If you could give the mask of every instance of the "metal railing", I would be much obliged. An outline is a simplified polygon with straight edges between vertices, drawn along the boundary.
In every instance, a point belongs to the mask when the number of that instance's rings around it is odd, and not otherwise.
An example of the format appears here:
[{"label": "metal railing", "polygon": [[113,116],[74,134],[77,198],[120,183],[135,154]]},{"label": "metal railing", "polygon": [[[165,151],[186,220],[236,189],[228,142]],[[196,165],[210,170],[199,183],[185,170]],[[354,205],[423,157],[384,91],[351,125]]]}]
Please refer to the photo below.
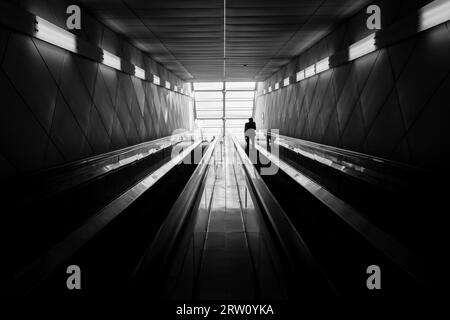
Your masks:
[{"label": "metal railing", "polygon": [[380,185],[395,190],[407,188],[411,180],[415,178],[425,178],[433,174],[421,168],[402,163],[360,153],[321,144],[273,133],[269,130],[258,130],[257,137],[259,142],[270,140],[270,144],[276,144],[300,155],[358,179],[373,184]]},{"label": "metal railing", "polygon": [[336,295],[333,285],[329,282],[325,274],[311,253],[308,247],[278,202],[268,188],[251,161],[246,154],[236,136],[231,136],[231,139],[244,169],[249,187],[255,195],[257,203],[263,215],[269,223],[269,227],[273,232],[275,241],[280,247],[282,251],[282,255],[286,260],[289,266],[291,273],[291,279],[293,284],[301,284],[302,288],[313,295],[324,296],[328,295],[332,296]]},{"label": "metal railing", "polygon": [[195,207],[198,197],[202,190],[204,185],[204,181],[211,164],[210,163],[219,139],[215,139],[210,144],[204,155],[176,202],[173,206],[151,244],[144,255],[139,265],[136,269],[131,284],[132,289],[146,290],[147,283],[152,283],[152,286],[147,289],[151,291],[156,287],[161,286],[162,277],[161,276],[168,267],[169,260],[172,256],[177,242],[180,238],[183,229]]},{"label": "metal railing", "polygon": [[92,157],[54,167],[15,179],[13,180],[28,181],[23,186],[22,191],[24,195],[35,197],[47,197],[59,192],[66,190],[113,171],[129,165],[156,153],[174,146],[183,141],[196,141],[201,140],[197,133],[187,131],[182,133],[157,139]]},{"label": "metal railing", "polygon": [[25,296],[47,279],[72,256],[129,207],[148,190],[171,171],[177,165],[192,152],[201,145],[201,140],[196,140],[192,144],[166,163],[124,192],[96,213],[79,227],[29,265],[17,273],[9,284],[12,296]]}]

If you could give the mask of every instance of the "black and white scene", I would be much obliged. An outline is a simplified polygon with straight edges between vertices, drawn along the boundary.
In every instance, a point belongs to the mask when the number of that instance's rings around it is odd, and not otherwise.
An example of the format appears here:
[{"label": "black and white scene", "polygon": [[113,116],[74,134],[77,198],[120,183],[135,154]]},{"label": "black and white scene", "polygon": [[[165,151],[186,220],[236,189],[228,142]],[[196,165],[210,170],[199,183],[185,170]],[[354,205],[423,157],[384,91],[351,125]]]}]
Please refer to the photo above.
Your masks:
[{"label": "black and white scene", "polygon": [[155,319],[301,319],[301,309],[314,302],[351,304],[426,300],[438,294],[445,274],[447,197],[450,148],[450,0],[0,0],[0,166],[2,299],[25,301],[118,298],[154,304]]}]

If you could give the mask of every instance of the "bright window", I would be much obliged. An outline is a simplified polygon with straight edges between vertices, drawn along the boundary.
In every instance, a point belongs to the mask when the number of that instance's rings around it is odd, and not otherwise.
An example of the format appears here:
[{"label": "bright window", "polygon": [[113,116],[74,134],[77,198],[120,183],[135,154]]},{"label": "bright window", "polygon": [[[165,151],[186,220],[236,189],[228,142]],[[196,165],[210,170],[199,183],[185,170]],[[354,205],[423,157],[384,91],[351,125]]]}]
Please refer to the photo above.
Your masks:
[{"label": "bright window", "polygon": [[251,91],[255,90],[255,82],[226,82],[226,90],[247,90],[247,91],[251,90]]},{"label": "bright window", "polygon": [[194,83],[197,124],[204,136],[221,136],[225,127],[226,132],[242,135],[244,129],[244,125],[252,115],[253,111],[255,92],[255,82],[202,82],[198,83]]},{"label": "bright window", "polygon": [[223,82],[197,82],[195,83],[194,84],[194,90],[197,91],[206,91],[223,90]]}]

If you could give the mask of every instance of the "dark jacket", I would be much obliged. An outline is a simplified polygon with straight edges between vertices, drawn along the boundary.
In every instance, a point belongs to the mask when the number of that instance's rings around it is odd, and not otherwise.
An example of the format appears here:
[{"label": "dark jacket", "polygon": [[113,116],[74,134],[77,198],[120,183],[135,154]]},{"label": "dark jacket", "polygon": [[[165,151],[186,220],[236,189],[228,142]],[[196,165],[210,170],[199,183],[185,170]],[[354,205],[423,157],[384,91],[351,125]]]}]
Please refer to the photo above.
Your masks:
[{"label": "dark jacket", "polygon": [[[253,130],[256,130],[256,124],[253,120],[253,122],[249,122],[245,123],[245,127],[244,132],[246,136],[254,136],[255,134],[255,132]],[[248,132],[247,131],[247,130],[251,130],[249,129],[254,129]]]}]

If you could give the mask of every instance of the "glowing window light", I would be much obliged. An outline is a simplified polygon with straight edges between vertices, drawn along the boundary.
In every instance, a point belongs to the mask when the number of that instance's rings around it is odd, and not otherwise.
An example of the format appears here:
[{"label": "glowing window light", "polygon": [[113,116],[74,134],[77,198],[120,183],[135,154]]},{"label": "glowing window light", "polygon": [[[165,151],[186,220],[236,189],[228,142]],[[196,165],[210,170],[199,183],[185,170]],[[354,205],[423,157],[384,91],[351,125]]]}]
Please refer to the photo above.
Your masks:
[{"label": "glowing window light", "polygon": [[200,91],[216,91],[223,90],[223,82],[194,82],[193,85],[195,90]]},{"label": "glowing window light", "polygon": [[178,88],[175,84],[174,89],[175,90],[173,91],[178,92]]},{"label": "glowing window light", "polygon": [[135,67],[135,76],[143,80],[145,80],[145,70],[136,66]]},{"label": "glowing window light", "polygon": [[228,90],[245,90],[243,91],[254,90],[255,88],[255,82],[225,82],[225,89]]},{"label": "glowing window light", "polygon": [[288,77],[284,79],[283,82],[283,86],[285,87],[289,85],[290,83],[290,78]]},{"label": "glowing window light", "polygon": [[375,39],[375,33],[372,33],[372,34],[361,40],[351,45],[349,49],[349,61],[351,61],[370,53],[376,50]]},{"label": "glowing window light", "polygon": [[263,89],[263,94],[266,94],[266,89]]},{"label": "glowing window light", "polygon": [[157,85],[160,85],[160,79],[157,75],[153,75],[153,83]]},{"label": "glowing window light", "polygon": [[269,86],[268,91],[269,93],[272,92],[272,88],[273,87]]},{"label": "glowing window light", "polygon": [[36,17],[36,27],[37,31],[35,35],[38,39],[45,41],[54,45],[72,52],[77,53],[77,45],[76,36],[73,34],[39,17]]},{"label": "glowing window light", "polygon": [[305,72],[306,71],[302,70],[298,72],[297,71],[296,77],[296,81],[298,82],[304,79],[305,79]]},{"label": "glowing window light", "polygon": [[429,29],[447,21],[450,20],[450,0],[437,0],[430,3],[419,10],[419,32]]},{"label": "glowing window light", "polygon": [[118,70],[121,70],[121,59],[118,57],[104,50],[103,51],[103,64],[104,64]]},{"label": "glowing window light", "polygon": [[328,71],[330,67],[329,64],[329,57],[326,58],[316,63],[316,73],[320,73],[326,71],[327,69]]},{"label": "glowing window light", "polygon": [[275,90],[278,90],[279,89],[279,85],[278,81],[275,85]]},{"label": "glowing window light", "polygon": [[171,83],[169,81],[165,81],[165,88],[167,89],[171,89]]},{"label": "glowing window light", "polygon": [[309,67],[305,69],[305,78],[307,78],[315,75],[316,74],[315,65],[313,65],[309,66]]}]

